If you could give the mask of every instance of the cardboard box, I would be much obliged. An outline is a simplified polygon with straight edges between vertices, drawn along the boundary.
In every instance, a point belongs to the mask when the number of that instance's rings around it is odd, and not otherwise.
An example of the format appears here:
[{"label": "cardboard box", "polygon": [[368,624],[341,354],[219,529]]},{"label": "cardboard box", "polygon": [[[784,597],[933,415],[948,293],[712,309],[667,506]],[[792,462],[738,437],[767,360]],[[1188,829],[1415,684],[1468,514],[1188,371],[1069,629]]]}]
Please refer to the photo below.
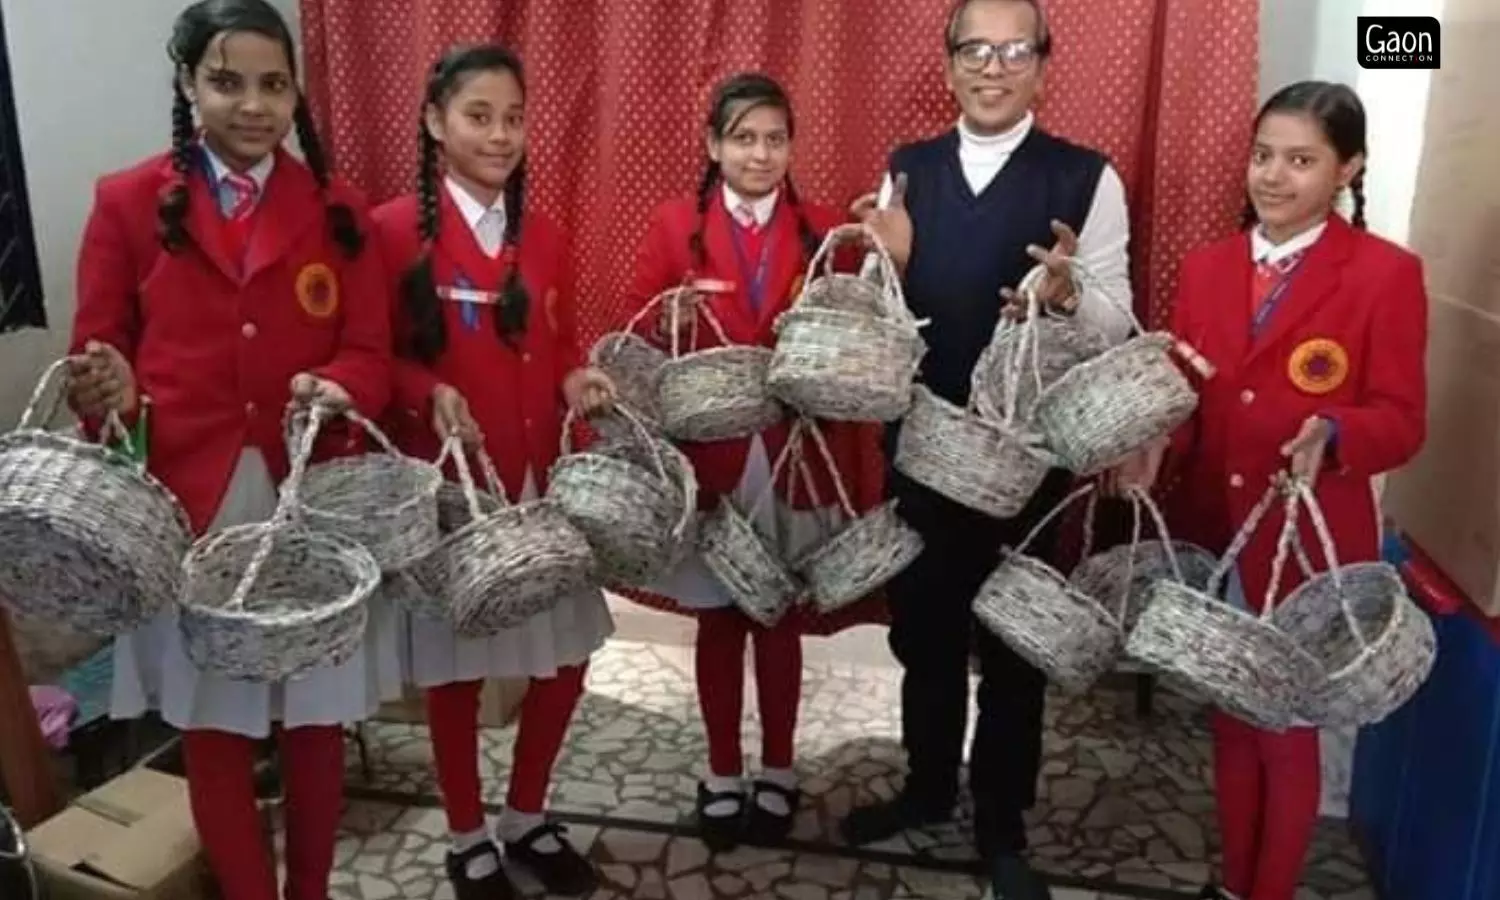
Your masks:
[{"label": "cardboard box", "polygon": [[[482,727],[497,728],[507,727],[515,721],[529,684],[528,679],[491,679],[486,682],[482,690],[479,722]],[[381,706],[374,717],[377,720],[410,723],[425,723],[425,707],[421,690],[407,685],[401,700],[389,702]]]},{"label": "cardboard box", "polygon": [[212,900],[219,895],[201,854],[198,836],[192,819],[185,780],[149,769],[138,767],[73,802],[67,809],[32,830],[28,835],[32,857],[49,900]]},{"label": "cardboard box", "polygon": [[1447,0],[1442,31],[1442,68],[1433,72],[1421,161],[1413,207],[1410,238],[1413,250],[1423,257],[1431,305],[1428,358],[1429,396],[1428,440],[1416,461],[1389,477],[1383,500],[1385,511],[1481,609],[1500,616],[1500,365],[1500,167],[1495,166],[1495,148],[1500,146],[1500,85],[1490,60],[1500,38],[1500,8],[1491,0]]}]

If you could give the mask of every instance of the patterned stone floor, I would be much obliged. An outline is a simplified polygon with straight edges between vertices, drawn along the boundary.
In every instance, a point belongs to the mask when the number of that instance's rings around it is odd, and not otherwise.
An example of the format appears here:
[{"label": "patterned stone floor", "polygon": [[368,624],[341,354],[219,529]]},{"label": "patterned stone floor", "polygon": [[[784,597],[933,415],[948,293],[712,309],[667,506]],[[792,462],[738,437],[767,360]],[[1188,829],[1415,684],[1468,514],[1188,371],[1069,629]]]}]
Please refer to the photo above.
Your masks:
[{"label": "patterned stone floor", "polygon": [[[558,767],[550,807],[600,865],[608,884],[596,898],[782,898],[786,900],[883,900],[887,898],[978,898],[981,894],[963,820],[858,850],[840,844],[833,826],[852,805],[872,797],[891,797],[901,780],[896,673],[886,666],[808,658],[798,738],[804,805],[788,847],[743,849],[713,858],[692,835],[693,792],[705,748],[691,685],[689,652],[685,648],[617,639],[594,658],[585,699]],[[1206,880],[1216,856],[1207,735],[1200,710],[1174,695],[1160,694],[1152,718],[1138,719],[1130,691],[1103,687],[1083,697],[1055,696],[1049,701],[1042,797],[1030,820],[1034,860],[1057,884],[1057,900],[1123,896],[1187,897]],[[371,763],[367,779],[351,756],[351,797],[357,798],[340,851],[339,900],[451,899],[441,873],[443,834],[425,727],[381,722],[365,726]],[[1322,828],[1299,900],[1372,900],[1357,851],[1339,823]],[[491,763],[485,786],[496,810],[503,799],[513,731],[492,728],[483,736],[483,752]],[[744,745],[751,754],[758,745],[751,696]]]}]

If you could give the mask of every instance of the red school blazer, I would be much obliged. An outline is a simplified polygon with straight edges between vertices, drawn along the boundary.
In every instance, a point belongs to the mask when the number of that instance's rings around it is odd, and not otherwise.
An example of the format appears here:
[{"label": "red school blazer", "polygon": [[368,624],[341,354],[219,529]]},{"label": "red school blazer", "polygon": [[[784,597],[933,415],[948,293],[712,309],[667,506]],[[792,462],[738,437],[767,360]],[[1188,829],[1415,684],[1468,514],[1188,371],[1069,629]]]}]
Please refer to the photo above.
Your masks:
[{"label": "red school blazer", "polygon": [[196,172],[189,179],[188,244],[173,254],[161,249],[157,213],[159,197],[179,179],[166,153],[101,179],[83,235],[77,269],[78,298],[70,346],[75,353],[91,340],[113,344],[133,366],[140,391],[152,399],[149,469],[180,498],[196,530],[204,529],[216,513],[243,446],[261,449],[274,478],[284,478],[288,465],[282,425],[293,376],[306,371],[343,385],[363,415],[378,416],[390,395],[389,291],[378,254],[369,245],[356,259],[349,259],[330,237],[325,199],[347,204],[368,236],[364,199],[349,186],[336,182],[325,195],[304,163],[279,149],[241,263],[231,260],[216,202],[205,177]]},{"label": "red school blazer", "polygon": [[[1314,487],[1341,563],[1379,560],[1379,523],[1371,479],[1410,460],[1421,448],[1426,426],[1427,299],[1420,260],[1410,252],[1332,216],[1321,238],[1310,249],[1259,336],[1251,337],[1253,264],[1247,232],[1192,251],[1182,263],[1173,315],[1173,331],[1189,341],[1218,369],[1213,378],[1200,382],[1200,404],[1193,418],[1175,434],[1166,469],[1178,480],[1170,501],[1174,535],[1222,553],[1276,474],[1288,464],[1279,450],[1311,415],[1333,420],[1338,431]],[[1265,599],[1283,516],[1279,499],[1238,560],[1248,602],[1258,608]],[[1328,565],[1306,513],[1299,518],[1299,537],[1316,569]],[[1274,596],[1278,600],[1303,579],[1292,563]]]},{"label": "red school blazer", "polygon": [[[702,226],[706,263],[700,270],[694,263],[689,241],[698,224],[697,197],[689,196],[667,202],[656,209],[638,253],[625,307],[630,318],[662,291],[679,286],[690,277],[722,280],[735,285],[735,292],[709,296],[706,303],[733,343],[774,347],[776,317],[791,306],[800,291],[808,262],[793,208],[782,193],[764,235],[771,248],[767,265],[765,299],[758,315],[750,303],[747,279],[741,272],[731,230],[735,226],[723,200],[722,190],[716,186]],[[749,453],[749,438],[728,441],[684,443],[683,450],[692,461],[700,484],[699,507],[709,509],[738,486]],[[859,477],[860,424],[819,422],[847,488],[855,494]],[[803,204],[802,211],[819,240],[847,219],[829,207]],[[834,504],[836,493],[821,455],[815,451],[805,456],[821,503]],[[780,498],[798,508],[811,507],[807,491],[784,475],[778,482]],[[784,421],[761,434],[772,463],[785,445],[789,426]],[[648,314],[636,330],[659,346],[669,346],[658,337],[658,316]],[[697,349],[708,349],[721,343],[707,323],[699,323]],[[850,497],[858,510],[871,506],[872,498]]]},{"label": "red school blazer", "polygon": [[[517,252],[520,275],[530,298],[528,328],[515,349],[499,339],[494,323],[497,307],[480,305],[475,326],[465,325],[461,303],[442,299],[448,347],[432,365],[399,355],[395,367],[394,438],[406,452],[433,460],[442,446],[431,426],[432,391],[443,383],[462,393],[485,438],[485,446],[512,501],[518,499],[529,468],[539,492],[545,489],[548,470],[559,454],[564,410],[561,383],[583,360],[575,338],[576,324],[566,243],[563,233],[538,213],[525,212]],[[439,232],[432,253],[435,285],[455,287],[460,275],[478,289],[498,292],[502,285],[504,264],[485,255],[446,189],[439,187]],[[388,270],[398,283],[423,252],[418,232],[419,208],[414,194],[387,203],[374,212],[375,227]],[[395,336],[403,348],[412,325],[397,287]]]}]

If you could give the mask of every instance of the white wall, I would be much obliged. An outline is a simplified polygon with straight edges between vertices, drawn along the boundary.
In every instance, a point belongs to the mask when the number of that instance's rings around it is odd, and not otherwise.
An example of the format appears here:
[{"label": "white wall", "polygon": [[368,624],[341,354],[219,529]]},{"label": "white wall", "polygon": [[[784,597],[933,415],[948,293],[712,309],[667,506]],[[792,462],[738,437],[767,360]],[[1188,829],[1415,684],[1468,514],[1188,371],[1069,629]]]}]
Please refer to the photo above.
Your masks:
[{"label": "white wall", "polygon": [[[188,0],[1,0],[20,131],[50,329],[0,335],[0,431],[7,430],[18,415],[36,377],[49,360],[63,352],[74,306],[74,267],[79,235],[91,202],[94,181],[99,175],[165,148],[170,138],[170,68],[164,48],[174,19]],[[272,0],[293,23],[298,0]]]}]

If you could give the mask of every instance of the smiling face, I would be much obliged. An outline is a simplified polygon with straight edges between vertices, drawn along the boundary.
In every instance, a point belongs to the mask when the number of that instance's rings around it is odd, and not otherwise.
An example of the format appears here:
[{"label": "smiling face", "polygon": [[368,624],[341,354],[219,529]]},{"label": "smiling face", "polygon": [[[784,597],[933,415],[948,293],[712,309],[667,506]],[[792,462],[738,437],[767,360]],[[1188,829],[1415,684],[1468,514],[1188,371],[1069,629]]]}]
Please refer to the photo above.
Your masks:
[{"label": "smiling face", "polygon": [[[1034,6],[1022,0],[974,0],[961,11],[952,34],[946,68],[946,82],[960,106],[966,126],[977,134],[999,134],[1017,125],[1032,106],[1042,85],[1045,65],[1039,52],[1041,24]],[[1000,52],[986,51],[985,47],[1002,48]]]},{"label": "smiling face", "polygon": [[721,135],[707,134],[707,152],[711,159],[719,164],[726,184],[739,196],[752,200],[767,196],[783,181],[789,168],[791,152],[791,128],[787,112],[777,105],[747,101],[730,104],[727,110],[726,131]]},{"label": "smiling face", "polygon": [[1348,185],[1363,165],[1363,155],[1357,154],[1343,161],[1316,118],[1302,112],[1269,112],[1260,122],[1252,149],[1247,174],[1247,190],[1260,222],[1268,238],[1275,242],[1283,241],[1322,222],[1332,211],[1337,194]]},{"label": "smiling face", "polygon": [[515,73],[507,69],[475,71],[461,76],[457,86],[442,104],[428,104],[425,122],[430,135],[441,146],[448,173],[478,197],[496,197],[523,159],[526,139],[523,88]]},{"label": "smiling face", "polygon": [[205,142],[226,165],[243,172],[280,146],[291,128],[299,96],[286,47],[278,40],[253,31],[225,31],[214,37],[196,68],[179,74],[185,95],[194,103],[203,129]]}]

